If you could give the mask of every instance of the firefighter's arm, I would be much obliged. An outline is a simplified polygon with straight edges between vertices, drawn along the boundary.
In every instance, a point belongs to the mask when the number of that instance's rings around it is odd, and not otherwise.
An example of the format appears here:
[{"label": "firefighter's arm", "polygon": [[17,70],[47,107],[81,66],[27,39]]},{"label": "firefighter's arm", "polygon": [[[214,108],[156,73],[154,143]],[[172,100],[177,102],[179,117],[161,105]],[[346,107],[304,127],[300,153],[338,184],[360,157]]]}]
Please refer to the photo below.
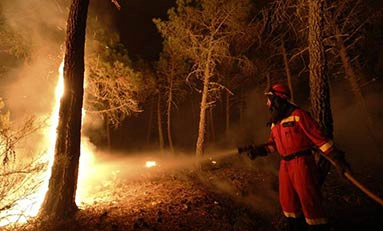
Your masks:
[{"label": "firefighter's arm", "polygon": [[242,147],[238,147],[238,153],[241,154],[246,153],[248,157],[252,160],[256,158],[256,157],[265,156],[267,156],[269,152],[270,153],[275,151],[275,145],[271,137],[270,137],[267,143],[266,143],[259,145],[254,145],[254,144]]},{"label": "firefighter's arm", "polygon": [[248,157],[252,160],[256,158],[257,157],[261,156],[265,156],[267,155],[267,151],[265,145],[247,145],[249,146],[239,147],[238,148],[238,152],[239,154],[243,154],[246,153]]}]

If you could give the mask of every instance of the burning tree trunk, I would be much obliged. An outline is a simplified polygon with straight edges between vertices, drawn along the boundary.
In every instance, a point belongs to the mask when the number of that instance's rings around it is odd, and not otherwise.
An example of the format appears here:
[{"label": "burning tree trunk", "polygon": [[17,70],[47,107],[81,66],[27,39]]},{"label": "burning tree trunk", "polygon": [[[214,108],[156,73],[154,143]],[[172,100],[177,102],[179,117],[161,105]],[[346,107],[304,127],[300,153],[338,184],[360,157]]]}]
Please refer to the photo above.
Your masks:
[{"label": "burning tree trunk", "polygon": [[322,31],[323,33],[323,8],[324,0],[309,0],[309,17],[308,21],[309,25],[309,34],[308,38],[310,65],[309,63],[310,79],[310,92],[311,110],[314,117],[320,125],[328,137],[333,137],[333,120],[331,110],[329,89],[327,71],[327,63],[325,55],[324,47],[322,42],[323,38]]},{"label": "burning tree trunk", "polygon": [[70,9],[67,25],[66,50],[64,68],[64,93],[61,101],[59,113],[59,124],[57,130],[57,137],[55,149],[55,158],[52,169],[52,174],[49,183],[49,187],[40,211],[40,216],[44,217],[46,216],[51,219],[67,217],[73,215],[78,209],[75,201],[75,197],[77,185],[80,150],[80,141],[83,95],[84,69],[84,51],[87,13],[88,11],[89,0],[73,0]]}]

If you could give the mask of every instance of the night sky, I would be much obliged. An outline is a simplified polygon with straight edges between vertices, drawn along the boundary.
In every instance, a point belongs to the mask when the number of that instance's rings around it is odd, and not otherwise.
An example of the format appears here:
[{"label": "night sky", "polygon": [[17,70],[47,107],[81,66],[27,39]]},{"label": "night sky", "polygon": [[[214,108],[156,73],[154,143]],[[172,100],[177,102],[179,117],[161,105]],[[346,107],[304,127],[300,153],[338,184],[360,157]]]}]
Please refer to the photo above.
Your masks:
[{"label": "night sky", "polygon": [[121,1],[121,9],[118,15],[118,28],[120,31],[121,39],[128,49],[133,59],[140,57],[151,60],[155,60],[162,49],[162,41],[161,37],[152,21],[153,18],[165,18],[167,14],[168,9],[175,5],[175,0],[127,0],[125,1]]},{"label": "night sky", "polygon": [[[138,58],[141,58],[152,61],[157,59],[162,47],[162,39],[151,19],[158,18],[166,19],[168,9],[176,5],[176,0],[120,0],[118,1],[121,7],[119,11],[111,1],[99,0],[95,0],[91,3],[91,7],[96,5],[96,13],[98,16],[103,15],[106,17],[113,17],[114,25],[119,32],[121,41],[128,49],[130,57],[134,60]],[[383,8],[383,0],[366,0],[375,8]],[[256,6],[260,8],[264,7],[272,1],[266,0],[256,0]]]}]

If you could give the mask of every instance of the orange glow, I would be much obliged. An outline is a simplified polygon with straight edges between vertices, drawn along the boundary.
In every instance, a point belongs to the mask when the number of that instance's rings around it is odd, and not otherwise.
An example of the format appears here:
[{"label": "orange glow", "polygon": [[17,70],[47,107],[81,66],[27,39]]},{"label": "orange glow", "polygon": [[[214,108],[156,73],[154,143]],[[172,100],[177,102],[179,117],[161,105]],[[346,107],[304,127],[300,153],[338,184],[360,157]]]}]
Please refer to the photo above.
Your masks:
[{"label": "orange glow", "polygon": [[148,169],[149,168],[153,167],[157,165],[155,161],[147,161],[145,165]]},{"label": "orange glow", "polygon": [[[44,135],[42,142],[46,148],[46,150],[41,159],[41,163],[47,164],[47,168],[45,172],[41,173],[38,177],[42,183],[38,189],[34,194],[24,198],[23,195],[15,195],[15,197],[20,197],[14,209],[1,211],[0,214],[0,227],[16,222],[21,223],[25,222],[30,218],[36,216],[42,204],[49,185],[49,179],[51,175],[51,170],[54,160],[55,145],[57,134],[57,128],[59,120],[59,113],[60,101],[64,91],[63,74],[64,61],[63,60],[59,68],[59,74],[58,81],[55,92],[55,102],[50,115],[48,123],[49,125],[43,133]],[[76,203],[82,203],[89,193],[85,183],[86,179],[91,175],[97,173],[94,167],[94,157],[91,151],[92,146],[86,137],[82,138],[78,184],[78,188],[76,196]],[[83,119],[85,114],[83,110]]]},{"label": "orange glow", "polygon": [[[79,171],[76,195],[76,204],[81,208],[95,203],[99,201],[110,200],[109,196],[113,195],[114,185],[120,177],[128,178],[137,176],[135,174],[141,173],[147,171],[147,168],[152,168],[158,165],[155,161],[147,161],[145,166],[141,165],[142,161],[142,157],[135,159],[134,158],[122,160],[115,158],[100,159],[107,156],[100,151],[97,152],[96,148],[90,141],[88,137],[81,135],[81,151],[79,163]],[[51,171],[54,159],[57,128],[59,120],[59,112],[60,102],[64,89],[63,72],[64,62],[62,62],[59,69],[59,74],[58,81],[55,92],[55,99],[49,118],[49,126],[42,132],[43,136],[41,140],[45,151],[42,156],[40,164],[44,163],[48,168],[38,176],[38,179],[35,178],[31,181],[41,181],[42,183],[33,195],[26,197],[23,195],[13,195],[12,199],[19,198],[14,209],[0,211],[0,227],[14,223],[23,223],[37,215],[45,197],[48,188]],[[82,120],[85,121],[87,116],[84,109],[82,112]],[[96,151],[99,156],[99,160],[95,158]],[[86,87],[86,77],[83,85]],[[94,122],[93,118],[88,120]],[[122,173],[120,169],[124,170]]]},{"label": "orange glow", "polygon": [[1,219],[2,218],[6,217],[6,219],[0,220],[0,227],[11,223],[18,222],[25,222],[28,218],[36,216],[40,208],[45,196],[46,192],[48,188],[49,179],[51,174],[51,168],[53,163],[54,157],[54,153],[56,137],[56,130],[58,123],[58,115],[61,96],[62,96],[64,87],[63,84],[63,67],[64,63],[62,62],[59,69],[59,77],[55,92],[55,104],[53,110],[52,108],[51,116],[49,119],[49,125],[45,132],[43,132],[44,135],[43,142],[46,146],[46,152],[42,155],[41,162],[47,164],[47,170],[38,176],[38,180],[42,181],[40,188],[34,194],[22,199],[18,200],[14,209],[10,210],[3,211],[0,215]]}]

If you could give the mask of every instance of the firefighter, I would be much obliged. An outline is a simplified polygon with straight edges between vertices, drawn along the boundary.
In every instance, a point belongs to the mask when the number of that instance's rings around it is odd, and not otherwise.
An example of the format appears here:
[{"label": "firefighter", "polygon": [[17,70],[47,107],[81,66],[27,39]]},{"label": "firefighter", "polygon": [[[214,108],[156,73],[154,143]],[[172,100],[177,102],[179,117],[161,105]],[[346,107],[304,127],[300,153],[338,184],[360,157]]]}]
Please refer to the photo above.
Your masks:
[{"label": "firefighter", "polygon": [[322,205],[321,192],[321,184],[329,170],[330,166],[330,162],[323,157],[316,163],[312,147],[316,147],[320,152],[333,160],[336,164],[336,169],[342,176],[345,171],[350,170],[349,165],[344,157],[344,153],[337,149],[334,145],[333,141],[325,136],[318,124],[309,113],[289,101],[291,94],[289,89],[284,83],[278,83],[273,85],[266,91],[267,101],[267,106],[271,114],[268,124],[271,129],[270,135],[268,140],[265,144],[259,145],[252,145],[242,148],[237,148],[240,153],[246,152],[251,160],[259,156],[265,156],[269,153],[278,152],[281,158],[279,169],[279,198],[282,211],[287,221],[287,230],[329,230],[328,222]]}]

